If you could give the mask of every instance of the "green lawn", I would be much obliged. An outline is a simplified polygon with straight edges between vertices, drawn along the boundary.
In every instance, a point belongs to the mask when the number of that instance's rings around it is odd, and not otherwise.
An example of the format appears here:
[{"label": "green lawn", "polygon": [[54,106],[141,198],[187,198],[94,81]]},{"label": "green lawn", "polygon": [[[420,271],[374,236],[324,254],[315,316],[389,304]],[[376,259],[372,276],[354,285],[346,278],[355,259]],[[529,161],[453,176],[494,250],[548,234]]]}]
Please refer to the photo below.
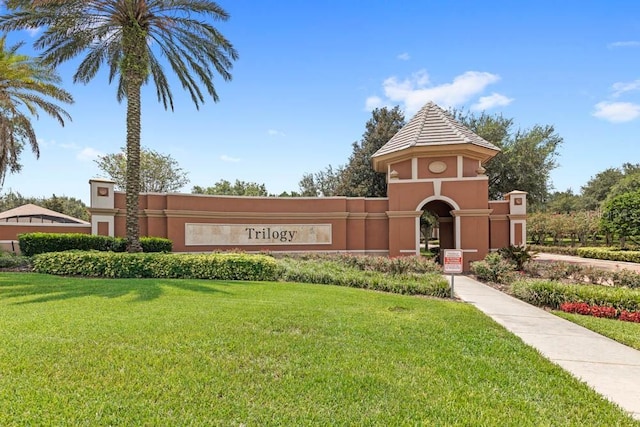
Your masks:
[{"label": "green lawn", "polygon": [[558,311],[554,311],[554,314],[571,321],[584,327],[635,349],[640,350],[640,323],[622,321],[615,319],[609,319]]},{"label": "green lawn", "polygon": [[322,285],[202,281],[198,280],[116,280],[65,278],[34,274],[0,273],[0,425],[361,425],[639,425],[614,406],[550,362],[468,304]]}]

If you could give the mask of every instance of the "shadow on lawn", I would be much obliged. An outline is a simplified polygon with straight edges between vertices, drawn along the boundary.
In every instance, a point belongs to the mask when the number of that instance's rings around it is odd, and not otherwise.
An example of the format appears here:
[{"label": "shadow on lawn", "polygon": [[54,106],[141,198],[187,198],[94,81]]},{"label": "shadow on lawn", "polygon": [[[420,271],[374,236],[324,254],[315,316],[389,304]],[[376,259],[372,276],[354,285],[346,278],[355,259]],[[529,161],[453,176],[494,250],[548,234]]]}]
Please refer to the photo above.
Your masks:
[{"label": "shadow on lawn", "polygon": [[0,299],[7,299],[33,296],[34,298],[17,302],[14,304],[27,304],[94,296],[106,298],[116,298],[128,295],[136,295],[132,302],[140,302],[153,300],[159,298],[163,293],[163,287],[171,287],[189,291],[210,294],[228,294],[228,292],[221,290],[220,286],[229,286],[232,282],[224,281],[207,282],[184,279],[115,279],[64,277],[53,276],[30,273],[8,273],[0,276]]}]

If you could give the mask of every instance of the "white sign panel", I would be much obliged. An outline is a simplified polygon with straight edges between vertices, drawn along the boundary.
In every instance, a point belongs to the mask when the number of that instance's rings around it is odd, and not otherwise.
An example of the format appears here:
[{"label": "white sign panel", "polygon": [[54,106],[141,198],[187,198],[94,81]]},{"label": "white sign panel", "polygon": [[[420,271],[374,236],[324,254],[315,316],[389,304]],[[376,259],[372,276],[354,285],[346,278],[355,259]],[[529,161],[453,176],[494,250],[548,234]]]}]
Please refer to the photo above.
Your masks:
[{"label": "white sign panel", "polygon": [[443,269],[444,273],[463,273],[463,254],[462,250],[444,249],[444,256]]},{"label": "white sign panel", "polygon": [[307,245],[332,244],[332,224],[219,224],[197,223],[186,223],[185,228],[185,245],[189,246],[208,245],[242,246],[285,245]]}]

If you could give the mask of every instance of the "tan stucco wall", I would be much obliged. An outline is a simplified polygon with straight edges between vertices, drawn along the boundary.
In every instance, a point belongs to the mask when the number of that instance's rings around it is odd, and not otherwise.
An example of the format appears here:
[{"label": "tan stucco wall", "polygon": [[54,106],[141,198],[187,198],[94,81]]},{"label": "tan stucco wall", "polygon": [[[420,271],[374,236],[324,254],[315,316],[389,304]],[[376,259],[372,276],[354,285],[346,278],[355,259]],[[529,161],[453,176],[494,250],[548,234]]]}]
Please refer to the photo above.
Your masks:
[{"label": "tan stucco wall", "polygon": [[[249,251],[318,251],[329,252],[334,251],[399,256],[416,254],[419,244],[419,217],[423,209],[436,209],[440,219],[440,248],[463,249],[466,271],[470,262],[482,259],[490,250],[509,245],[512,229],[523,234],[523,225],[514,226],[512,221],[515,197],[525,197],[523,192],[510,193],[506,201],[488,202],[488,178],[483,173],[478,158],[455,153],[447,155],[441,153],[437,156],[405,157],[396,162],[390,162],[389,169],[396,172],[388,181],[388,198],[355,198],[339,197],[317,198],[236,197],[181,194],[144,194],[139,197],[140,234],[171,238],[176,252],[184,252],[238,249]],[[306,240],[290,244],[246,244],[255,240],[243,240],[241,248],[225,245],[205,245],[203,240],[190,240],[191,246],[185,243],[187,224],[210,224],[208,229],[243,230],[237,227],[221,227],[225,224],[259,225],[279,227],[299,225],[331,227],[331,242],[326,244],[308,244]],[[125,193],[114,192],[115,214],[114,229],[117,236],[125,236]],[[517,217],[521,222],[525,216],[520,213]]]},{"label": "tan stucco wall", "polygon": [[[421,158],[417,158],[417,165],[418,169],[417,173],[418,179],[454,178],[457,176],[457,160],[456,156],[433,156],[435,157]],[[436,162],[441,162],[445,164],[446,168],[442,173],[434,173],[429,170],[429,165]]]},{"label": "tan stucco wall", "polygon": [[[238,249],[249,251],[346,251],[360,253],[373,253],[388,254],[388,226],[386,222],[387,199],[346,198],[347,197],[316,198],[235,197],[178,194],[146,194],[140,196],[140,235],[167,237],[173,241],[174,252],[184,252]],[[332,232],[331,244],[263,245],[244,245],[240,248],[236,248],[231,245],[186,245],[185,240],[186,224],[244,224],[253,225],[330,224]],[[125,218],[125,200],[124,193],[116,193],[115,201],[117,210],[115,221],[115,234],[122,236],[126,235]]]}]

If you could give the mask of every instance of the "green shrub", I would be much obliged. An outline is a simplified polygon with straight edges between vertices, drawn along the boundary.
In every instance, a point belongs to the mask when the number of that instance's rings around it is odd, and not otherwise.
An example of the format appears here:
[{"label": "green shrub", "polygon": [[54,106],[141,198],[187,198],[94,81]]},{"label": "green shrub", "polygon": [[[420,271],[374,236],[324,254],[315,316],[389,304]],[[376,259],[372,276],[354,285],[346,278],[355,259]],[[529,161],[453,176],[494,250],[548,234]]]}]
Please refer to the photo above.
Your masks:
[{"label": "green shrub", "polygon": [[611,273],[611,279],[614,285],[616,286],[632,288],[640,288],[640,273],[631,270],[625,269],[621,269]]},{"label": "green shrub", "polygon": [[381,256],[369,256],[345,254],[334,254],[308,253],[306,254],[288,255],[287,258],[304,260],[329,261],[340,263],[357,269],[363,271],[374,271],[393,274],[416,273],[441,272],[442,268],[430,258],[418,256],[405,256],[392,258]]},{"label": "green shrub", "polygon": [[640,263],[640,251],[624,250],[617,248],[607,248],[585,247],[577,249],[577,254],[582,257],[616,261]]},{"label": "green shrub", "polygon": [[34,270],[41,273],[78,276],[117,278],[181,278],[235,280],[276,280],[279,273],[278,265],[273,258],[263,255],[238,254],[234,253],[194,254],[140,253],[135,254],[91,251],[46,252],[35,256],[33,260]]},{"label": "green shrub", "polygon": [[493,252],[486,255],[485,260],[472,262],[470,265],[471,272],[476,275],[479,280],[497,283],[509,284],[516,278],[515,269],[515,265],[506,260],[497,252]]},{"label": "green shrub", "polygon": [[583,281],[583,267],[578,264],[561,261],[553,261],[549,262],[543,261],[536,261],[525,265],[525,272],[528,276],[535,277],[551,280],[565,280],[572,279],[578,281]]},{"label": "green shrub", "polygon": [[499,249],[498,253],[505,259],[511,263],[515,264],[517,270],[522,271],[526,263],[532,259],[534,252],[527,248],[528,247],[511,245],[504,248]]},{"label": "green shrub", "polygon": [[17,268],[26,268],[30,267],[30,260],[28,257],[15,255],[15,254],[7,252],[0,252],[0,268],[6,269]]},{"label": "green shrub", "polygon": [[609,286],[566,284],[553,281],[528,279],[517,281],[511,285],[511,292],[518,298],[537,306],[558,309],[562,303],[573,303],[580,302],[600,306],[609,306],[619,310],[636,311],[640,310],[640,291],[634,289],[607,287]]},{"label": "green shrub", "polygon": [[[21,252],[24,256],[31,256],[43,253],[52,252],[58,252],[70,250],[90,250],[103,251],[124,252],[126,247],[126,240],[123,238],[75,233],[45,233],[37,232],[35,233],[25,233],[18,236],[19,244]],[[153,237],[141,237],[140,242],[144,252],[170,252],[172,249],[172,242],[168,239]]]},{"label": "green shrub", "polygon": [[[335,285],[413,295],[426,295],[440,297],[446,297],[450,294],[448,281],[438,272],[408,272],[407,269],[414,268],[423,269],[417,266],[421,263],[413,264],[414,260],[407,260],[404,266],[411,265],[412,267],[400,268],[397,259],[392,260],[381,257],[370,257],[336,256],[330,257],[304,256],[302,257],[278,259],[278,263],[281,267],[281,280],[285,281]],[[380,264],[392,271],[385,272],[379,271],[372,268]],[[393,270],[402,270],[402,273],[394,273]]]},{"label": "green shrub", "polygon": [[[140,238],[140,242],[144,252],[172,252],[172,242],[170,239],[157,237],[150,237],[144,236]],[[125,243],[125,247],[122,251],[126,250],[126,239],[123,239]]]}]

